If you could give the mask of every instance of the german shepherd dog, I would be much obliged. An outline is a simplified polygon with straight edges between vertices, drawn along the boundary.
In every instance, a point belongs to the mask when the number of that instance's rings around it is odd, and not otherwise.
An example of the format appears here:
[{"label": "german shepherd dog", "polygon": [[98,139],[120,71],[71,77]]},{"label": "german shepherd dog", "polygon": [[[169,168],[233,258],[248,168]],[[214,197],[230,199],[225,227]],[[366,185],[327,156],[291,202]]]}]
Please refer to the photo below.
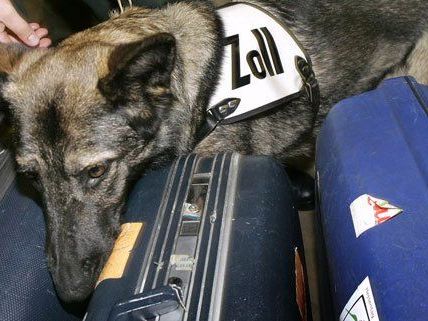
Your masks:
[{"label": "german shepherd dog", "polygon": [[411,74],[422,82],[428,83],[428,0],[331,0],[279,1],[267,0],[257,4],[282,21],[302,44],[311,58],[320,89],[320,108],[316,113],[307,98],[303,96],[275,109],[244,121],[219,127],[199,143],[194,136],[205,119],[205,111],[211,94],[217,83],[222,54],[222,23],[212,5],[206,2],[180,2],[158,9],[131,8],[101,24],[72,36],[53,48],[46,50],[29,50],[15,45],[1,47],[0,59],[2,107],[10,117],[16,133],[16,158],[18,170],[31,176],[41,192],[46,214],[48,264],[59,295],[64,301],[80,301],[89,295],[118,235],[120,220],[130,182],[149,167],[191,152],[206,154],[228,151],[272,155],[287,165],[297,164],[313,157],[314,139],[321,123],[332,104],[348,96],[374,88],[381,80],[392,75]]}]

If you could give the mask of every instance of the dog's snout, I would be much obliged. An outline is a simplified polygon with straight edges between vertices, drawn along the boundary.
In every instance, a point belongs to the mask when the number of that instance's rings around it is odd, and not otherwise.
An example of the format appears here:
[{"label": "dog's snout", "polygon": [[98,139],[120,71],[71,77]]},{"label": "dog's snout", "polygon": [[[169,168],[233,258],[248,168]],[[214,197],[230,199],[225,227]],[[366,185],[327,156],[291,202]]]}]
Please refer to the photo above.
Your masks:
[{"label": "dog's snout", "polygon": [[89,277],[93,275],[98,265],[99,260],[95,260],[92,258],[87,258],[83,260],[81,265],[83,273],[86,277]]},{"label": "dog's snout", "polygon": [[59,296],[63,301],[68,302],[77,302],[82,301],[87,298],[90,293],[91,293],[93,288],[91,283],[90,285],[85,279],[76,279],[62,278],[61,281],[56,283],[56,290]]},{"label": "dog's snout", "polygon": [[63,252],[59,252],[59,256],[57,259],[54,253],[48,253],[48,259],[49,265],[56,287],[57,292],[61,299],[67,302],[71,302],[82,301],[90,294],[94,287],[99,274],[105,261],[104,256],[100,253],[87,255],[80,259],[78,253],[65,251]]},{"label": "dog's snout", "polygon": [[56,285],[56,289],[61,299],[67,302],[83,301],[90,293],[93,289],[99,268],[98,264],[99,260],[95,260],[92,258],[86,258],[81,260],[77,259],[72,264],[72,261],[65,261],[54,267],[51,271]]},{"label": "dog's snout", "polygon": [[[106,224],[102,222],[90,215],[81,216],[71,215],[62,215],[59,219],[55,217],[50,220],[54,222],[58,221],[62,224],[53,224],[49,225],[47,233],[47,257],[48,265],[54,281],[57,293],[62,300],[67,301],[81,301],[87,298],[95,286],[101,271],[110,253],[114,243],[115,238],[110,224]],[[85,213],[89,213],[86,207],[77,204],[72,210],[66,211],[66,214],[75,213],[78,209]],[[50,211],[49,215],[54,216],[58,214]]]},{"label": "dog's snout", "polygon": [[82,268],[85,272],[89,271],[92,267],[92,263],[90,259],[85,259],[84,261],[83,259]]}]

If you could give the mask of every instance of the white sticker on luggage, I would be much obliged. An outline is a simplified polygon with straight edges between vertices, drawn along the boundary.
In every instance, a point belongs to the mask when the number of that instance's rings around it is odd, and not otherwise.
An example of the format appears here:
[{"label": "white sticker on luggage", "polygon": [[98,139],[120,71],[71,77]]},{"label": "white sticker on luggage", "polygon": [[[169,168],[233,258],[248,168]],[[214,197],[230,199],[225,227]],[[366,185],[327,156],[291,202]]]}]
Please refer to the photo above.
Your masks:
[{"label": "white sticker on luggage", "polygon": [[376,198],[367,194],[365,194],[360,196],[351,203],[350,208],[352,218],[356,237],[359,237],[362,233],[371,228],[387,221],[402,212],[403,210],[389,203],[388,201]]},{"label": "white sticker on luggage", "polygon": [[264,110],[275,106],[288,98],[292,98],[302,90],[303,83],[295,64],[295,57],[299,56],[306,59],[305,54],[288,31],[267,12],[253,5],[242,3],[238,3],[218,9],[218,13],[223,21],[225,32],[225,40],[224,55],[219,82],[215,92],[211,98],[209,107],[215,106],[227,98],[240,98],[240,103],[236,110],[224,119],[240,119],[253,114],[256,109]]},{"label": "white sticker on luggage", "polygon": [[191,271],[193,268],[194,262],[194,258],[188,255],[171,255],[170,260],[170,264],[171,266],[175,266],[175,270],[180,271]]},{"label": "white sticker on luggage", "polygon": [[370,282],[369,277],[366,277],[353,294],[345,306],[340,316],[339,321],[379,321],[379,318]]}]

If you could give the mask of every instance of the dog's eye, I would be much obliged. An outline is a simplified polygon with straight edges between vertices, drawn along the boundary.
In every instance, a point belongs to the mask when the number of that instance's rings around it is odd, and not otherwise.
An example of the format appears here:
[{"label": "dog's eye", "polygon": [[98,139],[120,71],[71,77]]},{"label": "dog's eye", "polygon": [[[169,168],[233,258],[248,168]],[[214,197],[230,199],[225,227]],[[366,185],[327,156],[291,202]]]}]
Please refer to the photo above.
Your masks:
[{"label": "dog's eye", "polygon": [[107,170],[107,165],[104,163],[100,163],[98,164],[92,165],[87,168],[87,172],[89,177],[92,178],[100,178]]}]

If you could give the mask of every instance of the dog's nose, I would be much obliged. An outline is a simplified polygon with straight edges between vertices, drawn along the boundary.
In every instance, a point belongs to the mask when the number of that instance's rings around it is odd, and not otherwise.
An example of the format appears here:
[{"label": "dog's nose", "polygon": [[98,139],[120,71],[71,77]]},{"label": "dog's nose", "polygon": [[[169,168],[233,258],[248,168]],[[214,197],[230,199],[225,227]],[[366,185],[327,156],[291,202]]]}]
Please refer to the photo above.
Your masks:
[{"label": "dog's nose", "polygon": [[86,257],[82,259],[76,258],[73,259],[69,257],[65,260],[61,255],[58,259],[54,253],[48,253],[48,262],[53,278],[58,295],[64,302],[75,302],[82,301],[88,297],[92,291],[96,281],[99,268],[100,259],[94,256]]},{"label": "dog's nose", "polygon": [[83,274],[87,277],[91,277],[94,272],[95,268],[97,264],[91,258],[87,258],[82,261],[82,268]]},{"label": "dog's nose", "polygon": [[56,282],[56,291],[59,296],[63,301],[68,302],[80,302],[84,300],[89,296],[93,289],[92,284],[87,282],[87,280],[73,280],[68,279],[67,281],[63,280],[59,282]]}]

